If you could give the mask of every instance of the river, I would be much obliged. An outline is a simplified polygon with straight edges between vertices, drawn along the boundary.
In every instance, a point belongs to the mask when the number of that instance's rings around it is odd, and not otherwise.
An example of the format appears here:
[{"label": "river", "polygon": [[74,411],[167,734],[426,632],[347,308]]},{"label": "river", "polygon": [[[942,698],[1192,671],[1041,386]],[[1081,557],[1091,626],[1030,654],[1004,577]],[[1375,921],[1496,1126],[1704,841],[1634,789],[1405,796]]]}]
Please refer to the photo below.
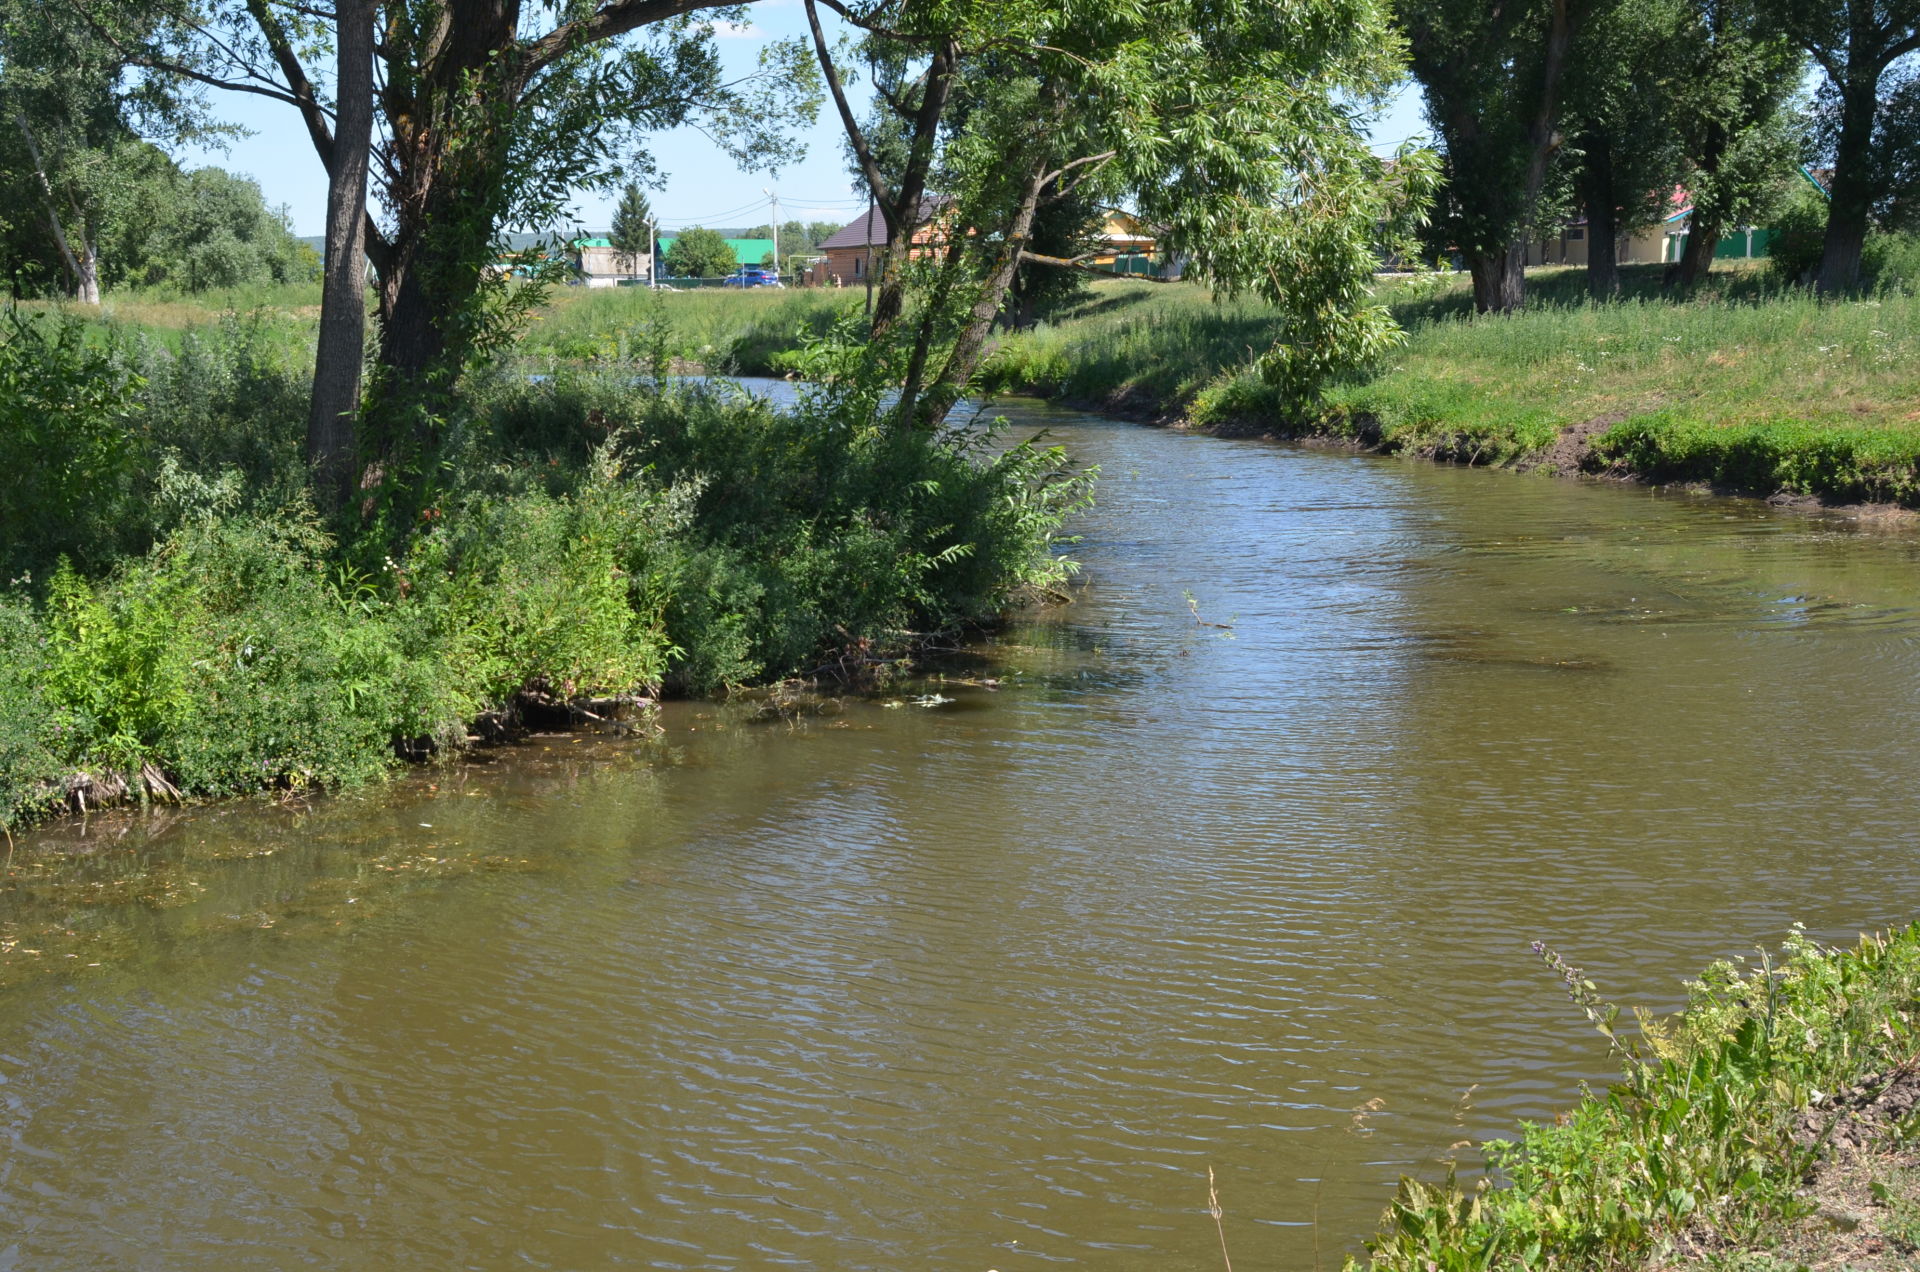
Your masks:
[{"label": "river", "polygon": [[1371,1230],[1400,1173],[1439,1174],[1459,1143],[1549,1115],[1610,1071],[1602,1042],[1527,948],[1548,941],[1619,1001],[1670,1011],[1706,962],[1778,943],[1795,921],[1836,940],[1919,911],[1920,537],[1909,530],[1727,501],[1172,433],[1019,403],[1005,410],[1103,468],[1098,507],[1080,525],[1087,587],[1073,604],[1022,617],[933,682],[815,712],[672,703],[659,740],[545,737],[508,755],[305,804],[244,803],[56,828],[21,846],[0,910],[0,1269],[409,1268],[1219,1269],[1206,1188],[1212,1167],[1235,1268],[1330,1269]]}]

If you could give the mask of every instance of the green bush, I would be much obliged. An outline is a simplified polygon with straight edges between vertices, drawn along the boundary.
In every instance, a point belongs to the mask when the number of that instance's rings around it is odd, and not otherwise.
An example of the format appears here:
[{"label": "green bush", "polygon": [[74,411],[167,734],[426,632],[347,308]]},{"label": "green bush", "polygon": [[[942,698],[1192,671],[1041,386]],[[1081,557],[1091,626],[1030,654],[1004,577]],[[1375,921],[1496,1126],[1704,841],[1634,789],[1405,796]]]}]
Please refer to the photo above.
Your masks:
[{"label": "green bush", "polygon": [[1052,536],[1088,488],[1057,450],[873,428],[838,389],[815,385],[799,410],[783,411],[725,386],[690,383],[656,392],[635,392],[631,374],[607,369],[569,371],[535,383],[498,381],[474,414],[491,421],[500,459],[537,456],[547,489],[563,493],[595,443],[609,445],[662,494],[636,522],[649,528],[621,545],[637,608],[663,624],[672,683],[696,692],[807,670],[829,646],[901,643],[908,632],[940,629],[999,609],[1018,589],[1058,582]]},{"label": "green bush", "polygon": [[451,681],[472,704],[500,702],[519,689],[539,686],[564,696],[652,689],[663,676],[668,651],[660,629],[659,600],[633,579],[625,564],[641,544],[677,528],[668,499],[658,498],[644,481],[630,480],[610,448],[601,448],[576,492],[555,496],[534,488],[502,499],[471,494],[448,510],[441,524],[420,537],[405,561],[390,566],[394,586],[419,629],[419,639],[444,661]]},{"label": "green bush", "polygon": [[0,582],[26,571],[47,569],[61,555],[72,555],[91,567],[105,565],[119,546],[139,450],[132,430],[141,383],[114,350],[90,344],[85,324],[75,319],[25,317],[9,310],[0,337],[0,455],[6,455],[8,470],[0,482],[0,525],[6,528],[0,544]]},{"label": "green bush", "polygon": [[1052,552],[1061,520],[1085,498],[1088,482],[1055,450],[876,427],[878,389],[841,383],[812,390],[800,411],[781,411],[726,386],[663,379],[656,350],[569,368],[539,381],[500,369],[467,380],[432,498],[398,539],[337,541],[307,502],[302,458],[304,366],[273,323],[231,320],[186,334],[175,351],[72,324],[21,324],[0,369],[24,387],[0,425],[27,439],[57,416],[72,432],[40,452],[27,480],[0,489],[41,532],[20,554],[38,573],[0,591],[0,686],[10,707],[0,731],[0,826],[30,817],[60,795],[59,780],[78,772],[164,794],[150,775],[162,772],[189,796],[352,782],[373,778],[421,740],[453,742],[472,719],[533,689],[565,698],[675,688],[701,692],[806,671],[837,650],[908,647],[918,635],[993,613],[1024,588],[1054,585],[1069,567]]},{"label": "green bush", "polygon": [[[1778,221],[1770,252],[1771,269],[1782,281],[1795,284],[1810,284],[1818,268],[1824,245],[1828,203],[1816,193],[1809,189],[1796,195]],[[1861,281],[1866,289],[1920,290],[1920,233],[1870,231],[1862,246]]]},{"label": "green bush", "polygon": [[170,352],[152,340],[141,340],[134,355],[143,387],[138,402],[143,439],[151,454],[174,453],[184,468],[208,474],[237,468],[251,504],[276,503],[295,498],[305,485],[304,440],[312,355],[302,342],[292,344],[285,325],[258,314],[243,318],[229,313],[216,324],[182,333],[177,351]]},{"label": "green bush", "polygon": [[6,704],[0,712],[0,827],[11,823],[46,801],[46,788],[61,775],[61,756],[66,747],[62,725],[48,705],[45,694],[48,632],[37,610],[22,595],[0,593],[0,701]]}]

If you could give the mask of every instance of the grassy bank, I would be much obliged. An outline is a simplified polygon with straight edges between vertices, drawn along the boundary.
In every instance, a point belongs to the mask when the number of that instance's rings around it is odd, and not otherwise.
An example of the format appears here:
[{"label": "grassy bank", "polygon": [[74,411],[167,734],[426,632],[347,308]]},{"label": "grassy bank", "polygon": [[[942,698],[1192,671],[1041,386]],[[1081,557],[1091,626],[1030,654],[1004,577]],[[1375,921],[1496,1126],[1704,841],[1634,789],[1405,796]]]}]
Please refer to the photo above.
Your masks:
[{"label": "grassy bank", "polygon": [[14,465],[0,488],[0,700],[0,827],[121,797],[169,799],[370,780],[400,761],[514,728],[529,711],[585,701],[713,691],[909,647],[915,636],[993,614],[1021,593],[1059,581],[1052,534],[1085,489],[1058,454],[878,429],[845,392],[821,388],[788,414],[726,389],[648,380],[644,364],[604,359],[532,382],[515,366],[468,377],[422,523],[374,545],[311,507],[302,455],[308,354],[271,323],[232,318],[182,331],[172,347],[121,328],[21,319],[0,334],[0,449]]},{"label": "grassy bank", "polygon": [[1622,1060],[1622,1079],[1607,1091],[1591,1093],[1552,1125],[1526,1125],[1518,1139],[1484,1146],[1502,1185],[1463,1188],[1453,1179],[1404,1183],[1364,1264],[1375,1272],[1492,1272],[1496,1269],[1719,1269],[1723,1272],[1786,1272],[1813,1267],[1889,1272],[1920,1261],[1920,1049],[1920,925],[1836,950],[1795,935],[1778,961],[1751,967],[1717,963],[1691,987],[1690,1008],[1674,1022],[1626,1025],[1583,976],[1550,951],[1540,951]]},{"label": "grassy bank", "polygon": [[701,289],[655,293],[644,288],[588,289],[557,289],[519,345],[523,357],[573,362],[604,361],[657,356],[721,373],[751,375],[775,374],[780,370],[779,356],[810,338],[825,335],[838,317],[860,308],[865,292],[850,290],[800,289]]},{"label": "grassy bank", "polygon": [[1530,275],[1530,309],[1512,318],[1475,319],[1462,280],[1445,278],[1383,283],[1383,294],[1409,333],[1406,346],[1375,374],[1335,387],[1319,414],[1304,419],[1282,415],[1267,387],[1241,368],[1279,335],[1270,316],[1254,305],[1214,303],[1200,286],[1107,282],[1049,326],[1007,338],[987,372],[988,387],[1071,399],[1126,411],[1187,419],[1200,426],[1353,438],[1385,449],[1495,464],[1535,461],[1664,481],[1699,481],[1768,494],[1779,492],[1920,504],[1920,290],[1889,286],[1865,300],[1827,301],[1777,283],[1759,268],[1728,269],[1697,297],[1679,300],[1661,291],[1658,266],[1628,270],[1626,293],[1617,304],[1589,304],[1580,270],[1540,270]]}]

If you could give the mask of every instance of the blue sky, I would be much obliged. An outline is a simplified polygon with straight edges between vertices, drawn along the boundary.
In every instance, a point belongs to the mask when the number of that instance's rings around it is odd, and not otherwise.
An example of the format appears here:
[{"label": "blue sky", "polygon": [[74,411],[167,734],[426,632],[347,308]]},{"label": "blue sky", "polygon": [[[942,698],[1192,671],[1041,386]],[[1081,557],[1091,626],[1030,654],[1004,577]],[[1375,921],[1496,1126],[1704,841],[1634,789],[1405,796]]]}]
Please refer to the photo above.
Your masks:
[{"label": "blue sky", "polygon": [[[803,133],[807,157],[773,176],[765,172],[742,172],[696,129],[681,129],[659,136],[651,143],[665,184],[650,197],[665,231],[700,223],[712,227],[742,227],[767,220],[769,189],[780,195],[782,219],[848,221],[864,207],[864,198],[855,195],[842,155],[839,124],[828,103],[817,125]],[[250,95],[216,92],[212,103],[222,118],[250,129],[251,135],[231,143],[224,153],[191,150],[180,157],[189,167],[212,163],[258,180],[270,204],[286,206],[296,234],[318,235],[324,225],[325,177],[294,109]],[[719,27],[721,53],[729,71],[742,76],[752,70],[766,41],[806,33],[806,20],[799,0],[761,0],[752,7],[753,20],[742,27]],[[1416,93],[1406,90],[1375,127],[1374,140],[1385,149],[1425,130]],[[577,201],[576,226],[603,230],[611,218],[612,194],[583,193]]]}]

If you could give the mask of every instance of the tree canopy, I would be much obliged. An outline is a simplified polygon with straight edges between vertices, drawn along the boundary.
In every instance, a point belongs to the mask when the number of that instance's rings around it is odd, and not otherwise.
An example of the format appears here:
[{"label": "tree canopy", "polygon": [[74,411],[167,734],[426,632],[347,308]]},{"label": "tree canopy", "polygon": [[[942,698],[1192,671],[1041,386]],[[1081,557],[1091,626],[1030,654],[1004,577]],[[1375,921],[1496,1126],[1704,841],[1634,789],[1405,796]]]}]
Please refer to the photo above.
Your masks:
[{"label": "tree canopy", "polygon": [[[210,127],[192,84],[132,66],[123,44],[151,28],[151,17],[138,5],[112,13],[104,27],[65,6],[26,0],[0,0],[0,173],[12,193],[11,229],[36,221],[71,293],[85,304],[99,302],[104,240],[119,236],[114,227],[138,221],[138,207],[160,163],[149,142],[174,142],[221,131]],[[126,275],[126,261],[106,264],[109,275]]]},{"label": "tree canopy", "polygon": [[665,256],[665,262],[670,275],[679,278],[712,278],[731,274],[738,268],[734,249],[717,230],[696,226],[683,231],[677,236]]},{"label": "tree canopy", "polygon": [[[977,370],[992,326],[1023,263],[1080,269],[1086,254],[1058,258],[1037,249],[1034,232],[1043,210],[1077,198],[1130,207],[1159,229],[1159,242],[1224,291],[1258,294],[1288,315],[1287,336],[1260,357],[1270,381],[1292,398],[1386,350],[1398,330],[1368,292],[1382,225],[1397,226],[1426,195],[1431,164],[1416,151],[1386,162],[1368,149],[1362,105],[1379,100],[1396,77],[1402,46],[1376,0],[1319,0],[1282,7],[1250,0],[1145,0],[1122,6],[1086,0],[969,1],[931,5],[892,0],[834,7],[868,35],[859,54],[879,89],[879,118],[862,123],[848,104],[842,70],[818,20],[818,0],[807,0],[817,54],[857,168],[875,198],[889,233],[873,313],[874,340],[905,346],[898,419],[937,426]],[[939,193],[931,243],[915,245],[911,231],[932,194]],[[907,313],[911,284],[919,312]]]},{"label": "tree canopy", "polygon": [[[652,169],[647,136],[685,123],[698,122],[723,151],[751,167],[774,168],[796,153],[784,124],[804,122],[812,109],[810,70],[796,46],[776,44],[763,53],[760,73],[740,82],[723,73],[712,22],[740,18],[744,6],[712,0],[612,0],[599,6],[502,4],[489,0],[341,0],[330,10],[295,0],[76,0],[97,11],[123,4],[158,14],[158,28],[131,48],[131,57],[181,78],[275,101],[297,111],[330,178],[364,166],[374,206],[359,219],[356,245],[347,222],[328,218],[328,258],[344,262],[363,252],[376,277],[378,340],[375,375],[357,438],[314,428],[315,462],[335,470],[339,447],[353,444],[378,484],[374,514],[409,525],[431,486],[459,371],[510,337],[538,289],[518,289],[492,267],[507,231],[562,225],[576,191],[602,189]],[[315,68],[338,51],[363,48],[379,72],[368,76],[359,57],[350,55],[331,80],[356,83],[355,114],[365,101],[377,120],[364,139],[335,130],[350,114]],[[337,367],[360,356],[348,325],[358,312],[344,289],[332,308],[342,325],[319,345],[315,385],[340,383]],[[323,332],[335,329],[323,302]]]},{"label": "tree canopy", "polygon": [[1815,142],[1832,168],[1829,211],[1817,281],[1821,291],[1842,291],[1858,282],[1863,244],[1877,209],[1885,213],[1905,172],[1910,183],[1916,149],[1920,147],[1920,86],[1920,0],[1766,0],[1761,12],[1811,57],[1824,74],[1815,112]]}]

